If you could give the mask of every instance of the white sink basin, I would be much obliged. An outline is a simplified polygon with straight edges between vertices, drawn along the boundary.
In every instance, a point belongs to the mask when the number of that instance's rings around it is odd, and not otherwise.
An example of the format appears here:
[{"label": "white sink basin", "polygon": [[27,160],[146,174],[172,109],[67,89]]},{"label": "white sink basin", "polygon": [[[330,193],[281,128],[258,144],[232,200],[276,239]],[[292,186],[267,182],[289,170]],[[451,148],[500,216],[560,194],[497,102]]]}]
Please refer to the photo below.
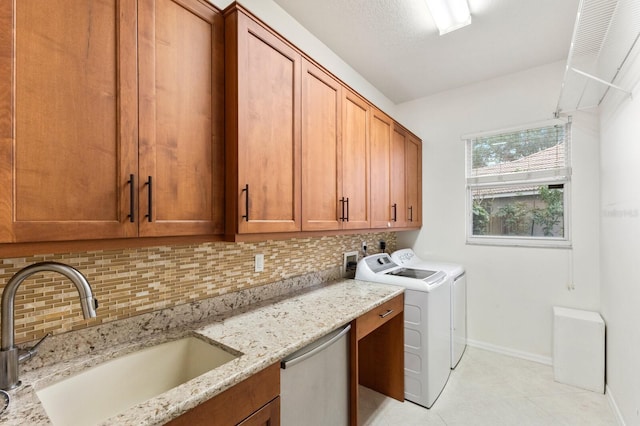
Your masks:
[{"label": "white sink basin", "polygon": [[194,337],[187,337],[147,348],[114,359],[91,368],[36,391],[53,425],[89,425],[98,423],[118,414],[135,405],[159,395],[200,375],[218,367],[238,357],[221,348]]}]

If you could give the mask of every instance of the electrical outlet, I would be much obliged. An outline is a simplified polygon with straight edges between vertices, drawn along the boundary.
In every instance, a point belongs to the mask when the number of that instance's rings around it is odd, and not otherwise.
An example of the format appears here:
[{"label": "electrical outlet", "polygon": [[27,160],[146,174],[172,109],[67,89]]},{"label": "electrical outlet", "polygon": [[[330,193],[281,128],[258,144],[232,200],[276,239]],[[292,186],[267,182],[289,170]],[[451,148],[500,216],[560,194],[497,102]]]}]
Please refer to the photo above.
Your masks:
[{"label": "electrical outlet", "polygon": [[254,262],[255,272],[263,272],[264,270],[264,254],[256,254],[255,257]]},{"label": "electrical outlet", "polygon": [[357,266],[358,258],[358,254],[357,250],[352,252],[348,252],[343,254],[343,263],[342,276],[345,278],[354,278]]}]

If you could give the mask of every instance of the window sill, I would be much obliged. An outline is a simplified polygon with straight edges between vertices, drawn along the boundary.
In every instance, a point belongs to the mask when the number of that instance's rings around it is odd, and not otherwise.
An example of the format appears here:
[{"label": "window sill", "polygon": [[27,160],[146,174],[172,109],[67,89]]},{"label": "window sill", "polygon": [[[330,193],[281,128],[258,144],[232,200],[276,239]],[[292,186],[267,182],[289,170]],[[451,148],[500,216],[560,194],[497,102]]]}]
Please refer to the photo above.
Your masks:
[{"label": "window sill", "polygon": [[571,241],[565,239],[543,238],[525,238],[502,236],[504,237],[488,237],[474,236],[467,238],[466,245],[473,245],[495,246],[512,247],[544,248],[565,249],[572,249]]}]

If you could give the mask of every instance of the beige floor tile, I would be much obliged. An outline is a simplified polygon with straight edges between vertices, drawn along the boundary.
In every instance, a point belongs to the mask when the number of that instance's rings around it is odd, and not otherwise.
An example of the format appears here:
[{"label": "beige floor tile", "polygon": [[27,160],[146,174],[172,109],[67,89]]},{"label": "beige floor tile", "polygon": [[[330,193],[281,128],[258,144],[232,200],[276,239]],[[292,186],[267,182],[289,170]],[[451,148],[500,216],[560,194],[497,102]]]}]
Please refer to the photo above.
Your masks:
[{"label": "beige floor tile", "polygon": [[400,402],[387,397],[367,388],[360,386],[360,393],[359,422],[361,425],[374,426],[389,426],[393,425],[414,426],[445,426],[445,424],[439,415],[430,411],[425,408],[409,402]]},{"label": "beige floor tile", "polygon": [[555,382],[552,367],[475,348],[467,348],[462,360],[452,373],[444,390],[430,410],[410,402],[400,403],[361,386],[360,408],[359,415],[361,425],[384,426],[409,426],[413,425],[438,426],[578,426],[616,426],[615,419],[605,395],[598,394]]},{"label": "beige floor tile", "polygon": [[431,409],[440,415],[446,425],[451,426],[475,425],[482,426],[509,426],[513,425],[524,426],[543,426],[552,424],[552,416],[524,397],[516,397],[512,398],[505,398],[473,403],[460,402],[457,406],[443,409],[434,405]]},{"label": "beige floor tile", "polygon": [[588,391],[583,391],[569,394],[535,397],[529,398],[532,402],[552,415],[557,421],[559,425],[604,426],[615,425],[614,416],[609,403],[603,395]]}]

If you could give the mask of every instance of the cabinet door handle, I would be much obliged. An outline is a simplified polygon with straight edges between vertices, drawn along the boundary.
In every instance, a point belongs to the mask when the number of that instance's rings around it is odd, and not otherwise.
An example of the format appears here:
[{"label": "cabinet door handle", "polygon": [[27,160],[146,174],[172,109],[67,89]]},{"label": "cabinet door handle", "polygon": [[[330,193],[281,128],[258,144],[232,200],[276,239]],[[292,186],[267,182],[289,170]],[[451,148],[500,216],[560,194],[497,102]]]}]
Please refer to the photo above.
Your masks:
[{"label": "cabinet door handle", "polygon": [[347,197],[345,201],[346,205],[346,221],[349,222],[349,198]]},{"label": "cabinet door handle", "polygon": [[393,216],[392,221],[396,222],[397,220],[397,205],[395,202],[392,206],[393,210]]},{"label": "cabinet door handle", "polygon": [[245,210],[246,214],[241,216],[247,223],[249,220],[249,185],[247,184],[246,183],[245,188],[242,189],[242,192],[246,192],[245,203]]},{"label": "cabinet door handle", "polygon": [[145,182],[145,186],[148,186],[148,212],[145,216],[146,219],[147,217],[149,222],[152,222],[152,204],[153,206],[152,199],[153,195],[152,178],[151,176],[148,176],[148,180]]},{"label": "cabinet door handle", "polygon": [[127,182],[130,186],[130,211],[127,217],[128,217],[130,222],[135,222],[135,218],[134,214],[135,210],[135,176],[134,174],[130,174],[130,178]]},{"label": "cabinet door handle", "polygon": [[388,310],[382,314],[379,314],[380,319],[381,318],[384,318],[388,316],[392,313],[394,312],[392,311],[394,310],[390,309]]},{"label": "cabinet door handle", "polygon": [[413,220],[413,208],[411,205],[409,208],[410,217],[409,215],[409,221],[412,222]]},{"label": "cabinet door handle", "polygon": [[343,222],[344,222],[346,218],[345,217],[345,199],[346,198],[342,197],[341,198],[339,201],[341,205],[341,217],[338,219]]}]

